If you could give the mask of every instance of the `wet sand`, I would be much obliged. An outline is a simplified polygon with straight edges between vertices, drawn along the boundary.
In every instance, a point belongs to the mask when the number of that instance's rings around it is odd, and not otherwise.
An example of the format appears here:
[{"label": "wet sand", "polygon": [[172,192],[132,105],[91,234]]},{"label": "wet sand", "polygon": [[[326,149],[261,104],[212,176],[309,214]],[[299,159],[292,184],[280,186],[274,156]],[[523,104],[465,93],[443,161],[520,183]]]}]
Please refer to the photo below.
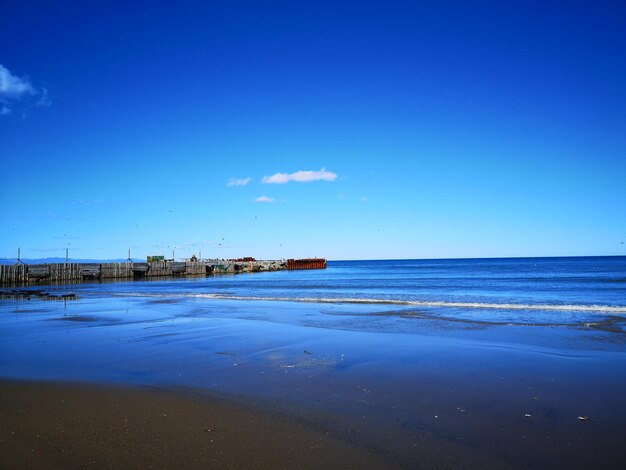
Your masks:
[{"label": "wet sand", "polygon": [[56,383],[0,381],[0,468],[73,468],[93,465],[102,468],[386,468],[393,468],[377,456],[342,441],[322,430],[274,415],[220,400],[148,389]]}]

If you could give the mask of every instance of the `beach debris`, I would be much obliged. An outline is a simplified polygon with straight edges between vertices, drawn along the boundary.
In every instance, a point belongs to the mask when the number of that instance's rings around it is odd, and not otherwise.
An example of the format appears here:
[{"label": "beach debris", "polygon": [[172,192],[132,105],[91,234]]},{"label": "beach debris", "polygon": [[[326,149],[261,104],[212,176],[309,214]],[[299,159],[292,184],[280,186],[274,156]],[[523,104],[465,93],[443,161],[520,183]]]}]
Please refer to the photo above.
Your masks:
[{"label": "beach debris", "polygon": [[577,419],[581,421],[588,421],[591,419],[587,416],[578,416],[578,418]]},{"label": "beach debris", "polygon": [[529,418],[533,415],[527,413],[523,416],[527,417],[525,418]]}]

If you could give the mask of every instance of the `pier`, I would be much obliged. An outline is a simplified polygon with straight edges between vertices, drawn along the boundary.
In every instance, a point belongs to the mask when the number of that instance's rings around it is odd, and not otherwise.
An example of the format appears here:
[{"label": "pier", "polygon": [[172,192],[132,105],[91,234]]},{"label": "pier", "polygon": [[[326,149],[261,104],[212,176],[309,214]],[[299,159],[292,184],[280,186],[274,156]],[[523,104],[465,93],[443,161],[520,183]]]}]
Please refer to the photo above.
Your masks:
[{"label": "pier", "polygon": [[7,265],[0,265],[0,285],[27,285],[47,283],[58,284],[71,283],[92,280],[115,280],[161,277],[205,276],[223,274],[230,274],[298,269],[326,269],[326,259],[306,259],[298,260],[290,259],[288,260],[255,260],[251,261],[233,260],[173,261],[164,260],[149,262],[86,263],[21,264]]}]

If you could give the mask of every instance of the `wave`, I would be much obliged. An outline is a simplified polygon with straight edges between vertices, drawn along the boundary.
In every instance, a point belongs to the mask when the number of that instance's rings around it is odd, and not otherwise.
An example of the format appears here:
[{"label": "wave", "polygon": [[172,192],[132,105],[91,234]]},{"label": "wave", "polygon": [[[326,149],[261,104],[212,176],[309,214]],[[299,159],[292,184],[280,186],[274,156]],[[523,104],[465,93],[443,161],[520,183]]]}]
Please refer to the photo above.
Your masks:
[{"label": "wave", "polygon": [[391,299],[342,298],[285,297],[240,296],[225,294],[188,294],[187,296],[198,298],[206,298],[224,300],[257,301],[275,301],[315,303],[337,303],[394,305],[405,306],[450,308],[483,309],[510,310],[568,311],[575,312],[626,314],[626,306],[570,304],[528,304],[506,303],[463,302],[447,301],[422,301]]}]

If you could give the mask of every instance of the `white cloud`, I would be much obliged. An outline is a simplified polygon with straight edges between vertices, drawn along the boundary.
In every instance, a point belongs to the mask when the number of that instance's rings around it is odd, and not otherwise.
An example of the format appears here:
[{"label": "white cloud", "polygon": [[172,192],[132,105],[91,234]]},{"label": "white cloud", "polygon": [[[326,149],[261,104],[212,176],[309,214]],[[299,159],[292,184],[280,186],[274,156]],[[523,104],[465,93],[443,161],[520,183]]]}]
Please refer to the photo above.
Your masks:
[{"label": "white cloud", "polygon": [[6,116],[14,113],[26,117],[30,114],[30,110],[35,107],[46,107],[51,105],[51,101],[48,94],[48,90],[44,87],[37,87],[33,86],[28,78],[24,77],[19,77],[11,73],[7,68],[0,64],[0,104],[2,104],[0,111],[0,115]]},{"label": "white cloud", "polygon": [[337,178],[337,174],[326,170],[323,168],[318,171],[298,171],[290,174],[282,173],[277,173],[271,176],[265,176],[262,180],[263,183],[268,184],[284,184],[292,181],[304,183],[309,182],[322,180],[325,181],[333,181]]},{"label": "white cloud", "polygon": [[273,203],[274,201],[274,199],[266,196],[260,196],[255,199],[255,202],[260,203]]},{"label": "white cloud", "polygon": [[37,93],[28,79],[15,76],[6,68],[0,63],[0,99],[18,99],[27,94],[33,95]]},{"label": "white cloud", "polygon": [[240,186],[246,186],[251,180],[250,176],[245,178],[229,178],[226,184],[227,187]]}]

